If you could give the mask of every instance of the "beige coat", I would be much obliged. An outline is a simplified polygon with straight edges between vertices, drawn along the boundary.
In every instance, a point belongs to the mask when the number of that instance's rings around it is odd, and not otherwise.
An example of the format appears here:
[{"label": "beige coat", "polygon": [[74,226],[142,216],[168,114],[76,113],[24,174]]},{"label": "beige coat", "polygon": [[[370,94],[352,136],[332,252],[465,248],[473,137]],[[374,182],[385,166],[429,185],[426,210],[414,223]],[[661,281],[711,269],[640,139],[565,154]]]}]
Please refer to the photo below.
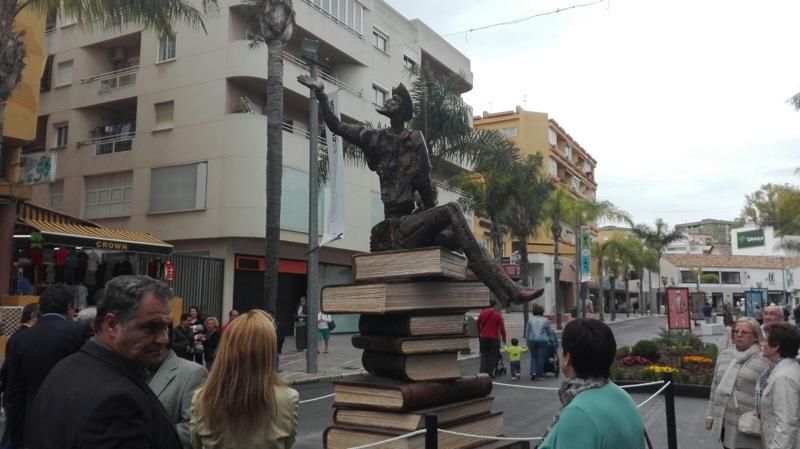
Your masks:
[{"label": "beige coat", "polygon": [[711,389],[711,396],[708,406],[706,415],[714,418],[712,433],[716,437],[720,436],[724,426],[725,432],[723,446],[733,449],[745,448],[750,449],[763,449],[761,438],[739,433],[737,429],[738,419],[741,414],[755,411],[755,391],[758,380],[762,373],[769,368],[771,363],[758,352],[742,365],[735,383],[734,394],[739,406],[739,411],[735,407],[732,397],[723,397],[717,393],[717,387],[727,369],[735,359],[735,347],[731,346],[719,354],[716,365],[714,378]]},{"label": "beige coat", "polygon": [[763,394],[761,405],[762,437],[766,449],[800,449],[800,366],[797,361],[792,358],[780,360],[770,375],[768,382]]},{"label": "beige coat", "polygon": [[295,441],[298,422],[298,407],[299,395],[297,391],[288,387],[275,387],[275,398],[277,405],[277,413],[274,419],[264,418],[263,423],[250,431],[241,431],[234,434],[228,433],[224,434],[211,432],[206,424],[198,419],[197,410],[194,406],[200,390],[195,393],[190,426],[193,449],[290,449]]}]

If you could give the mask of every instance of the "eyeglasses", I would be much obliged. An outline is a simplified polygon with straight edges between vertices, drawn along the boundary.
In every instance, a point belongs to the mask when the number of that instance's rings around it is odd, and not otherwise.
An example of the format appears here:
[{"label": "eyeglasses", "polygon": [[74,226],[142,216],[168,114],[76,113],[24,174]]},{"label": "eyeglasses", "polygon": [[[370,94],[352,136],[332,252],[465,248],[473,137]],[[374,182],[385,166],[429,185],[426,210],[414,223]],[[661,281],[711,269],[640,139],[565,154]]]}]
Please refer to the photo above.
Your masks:
[{"label": "eyeglasses", "polygon": [[753,334],[753,332],[752,331],[742,330],[734,330],[733,333],[735,335],[746,335]]}]

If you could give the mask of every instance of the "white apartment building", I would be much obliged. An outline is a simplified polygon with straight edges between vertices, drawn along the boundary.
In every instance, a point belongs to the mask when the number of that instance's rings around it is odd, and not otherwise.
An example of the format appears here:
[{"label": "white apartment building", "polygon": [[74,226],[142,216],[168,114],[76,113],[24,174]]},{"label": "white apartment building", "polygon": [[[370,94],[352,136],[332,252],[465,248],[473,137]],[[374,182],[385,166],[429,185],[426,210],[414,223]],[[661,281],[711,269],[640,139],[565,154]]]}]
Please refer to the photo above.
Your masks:
[{"label": "white apartment building", "polygon": [[[52,24],[47,36],[51,58],[41,99],[39,137],[31,151],[58,152],[57,182],[34,188],[34,202],[112,228],[148,232],[174,245],[174,252],[224,260],[224,291],[220,309],[207,311],[216,315],[234,308],[246,310],[261,303],[263,284],[265,215],[266,117],[263,113],[267,79],[267,48],[251,49],[241,1],[220,0],[220,11],[207,20],[207,34],[179,24],[174,36],[160,39],[154,33],[132,26],[119,30],[95,30],[90,33],[66,20]],[[374,109],[398,82],[411,83],[405,67],[426,62],[441,72],[462,73],[466,92],[472,86],[471,61],[419,20],[408,20],[381,0],[295,0],[296,22],[293,35],[286,48],[284,68],[284,163],[280,259],[279,315],[284,322],[292,320],[294,305],[305,290],[308,201],[308,90],[295,79],[309,70],[298,55],[304,37],[320,40],[319,61],[328,92],[338,90],[343,120],[388,124]],[[368,250],[370,228],[384,216],[377,176],[364,166],[347,164],[345,177],[347,226],[344,239],[320,250],[322,285],[349,282],[352,254]],[[440,188],[439,203],[457,199],[456,194]],[[338,327],[345,330],[353,323],[337,320]],[[203,298],[184,298],[185,307]],[[255,105],[255,113],[248,113],[244,103]]]}]

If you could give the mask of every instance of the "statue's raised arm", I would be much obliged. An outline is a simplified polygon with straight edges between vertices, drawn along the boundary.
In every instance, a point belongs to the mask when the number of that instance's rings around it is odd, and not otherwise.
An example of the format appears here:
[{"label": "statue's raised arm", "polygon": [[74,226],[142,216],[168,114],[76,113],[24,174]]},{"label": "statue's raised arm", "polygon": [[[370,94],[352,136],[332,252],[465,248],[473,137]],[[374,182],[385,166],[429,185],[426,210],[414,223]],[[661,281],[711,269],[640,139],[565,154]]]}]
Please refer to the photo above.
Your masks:
[{"label": "statue's raised arm", "polygon": [[369,128],[362,126],[343,123],[334,113],[331,107],[330,101],[324,91],[324,85],[322,80],[312,78],[306,75],[300,75],[297,79],[300,83],[310,88],[314,93],[319,103],[324,120],[328,128],[335,134],[341,136],[350,143],[359,147],[366,153],[368,150],[364,144],[364,140],[362,134]]}]

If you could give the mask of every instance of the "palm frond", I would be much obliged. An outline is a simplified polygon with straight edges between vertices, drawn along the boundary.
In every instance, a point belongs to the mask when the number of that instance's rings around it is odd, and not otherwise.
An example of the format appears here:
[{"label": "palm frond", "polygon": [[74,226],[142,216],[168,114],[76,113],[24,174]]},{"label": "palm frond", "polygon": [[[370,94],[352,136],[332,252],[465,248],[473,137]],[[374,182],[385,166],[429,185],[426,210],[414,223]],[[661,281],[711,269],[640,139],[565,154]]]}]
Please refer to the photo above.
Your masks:
[{"label": "palm frond", "polygon": [[795,110],[800,110],[800,92],[798,92],[787,100],[787,102],[795,108]]}]

